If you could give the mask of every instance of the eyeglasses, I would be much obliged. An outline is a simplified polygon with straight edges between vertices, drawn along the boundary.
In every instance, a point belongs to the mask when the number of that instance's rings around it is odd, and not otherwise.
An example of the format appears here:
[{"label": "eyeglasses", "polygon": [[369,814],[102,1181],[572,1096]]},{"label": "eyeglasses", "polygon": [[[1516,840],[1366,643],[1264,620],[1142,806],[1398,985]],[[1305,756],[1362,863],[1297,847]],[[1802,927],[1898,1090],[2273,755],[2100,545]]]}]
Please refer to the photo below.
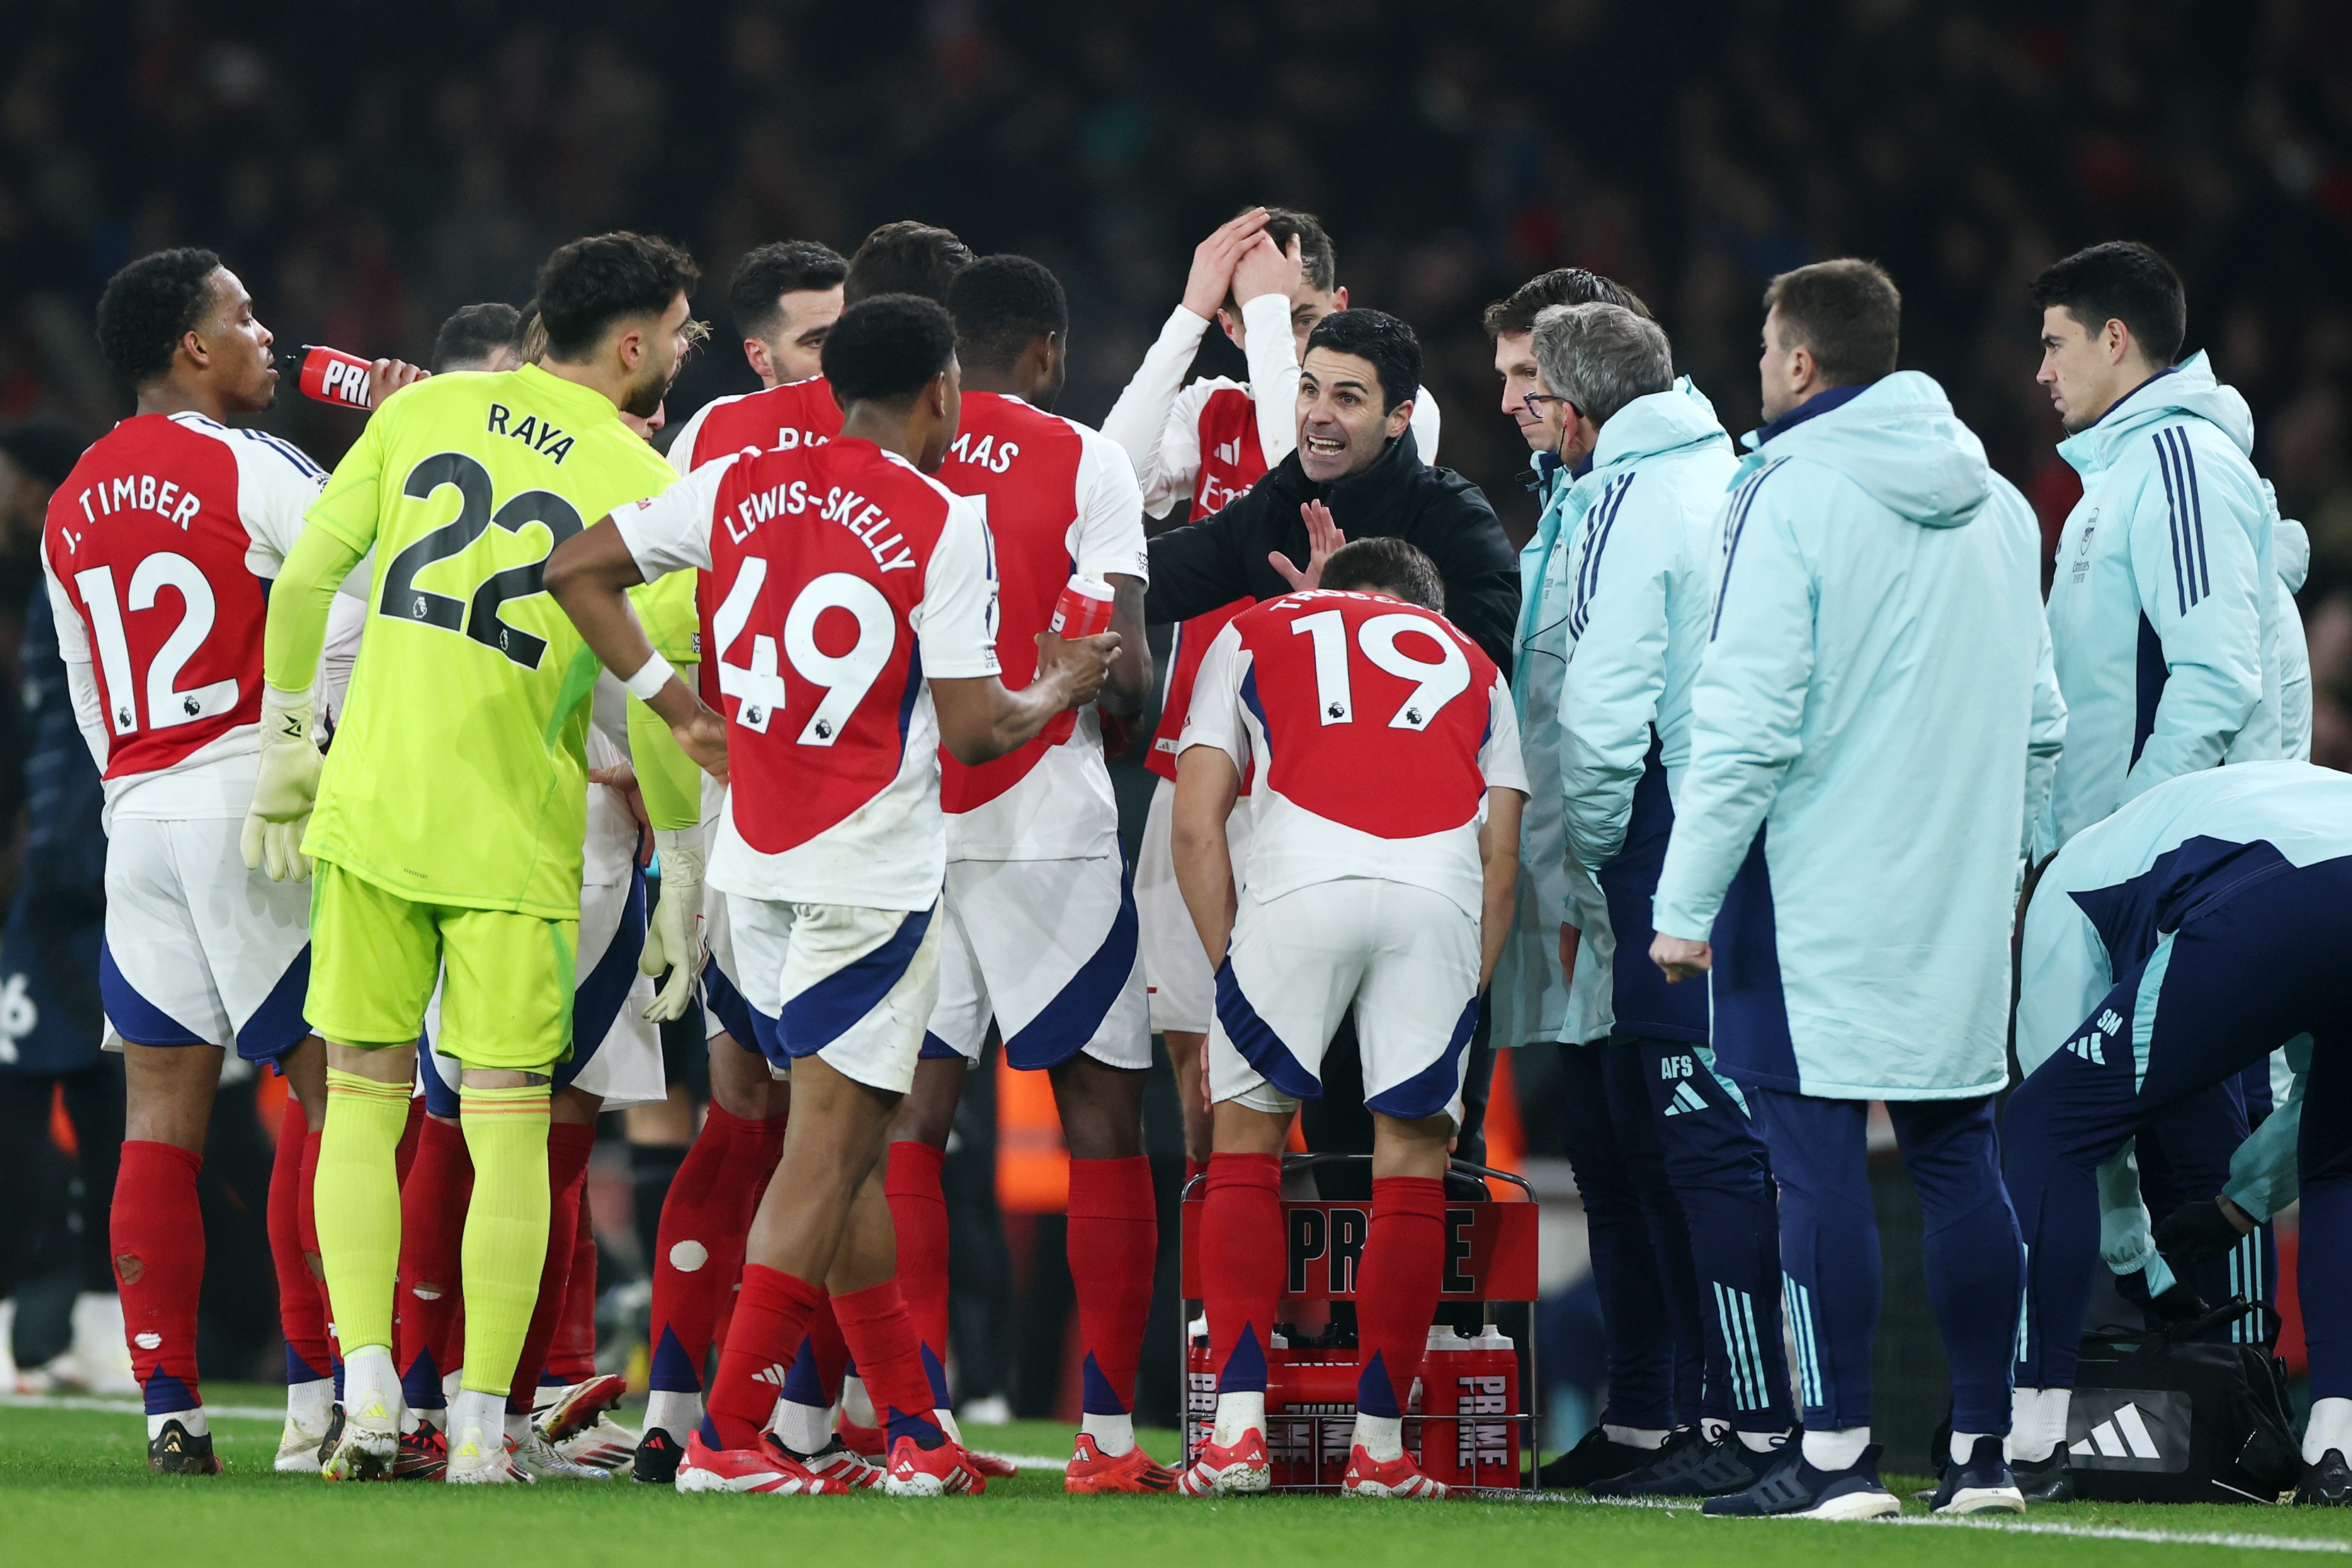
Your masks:
[{"label": "eyeglasses", "polygon": [[1568,423],[1574,423],[1580,416],[1580,412],[1570,400],[1561,395],[1530,392],[1523,395],[1522,401],[1531,417],[1541,421],[1545,416],[1542,404],[1555,402],[1562,404],[1566,412]]}]

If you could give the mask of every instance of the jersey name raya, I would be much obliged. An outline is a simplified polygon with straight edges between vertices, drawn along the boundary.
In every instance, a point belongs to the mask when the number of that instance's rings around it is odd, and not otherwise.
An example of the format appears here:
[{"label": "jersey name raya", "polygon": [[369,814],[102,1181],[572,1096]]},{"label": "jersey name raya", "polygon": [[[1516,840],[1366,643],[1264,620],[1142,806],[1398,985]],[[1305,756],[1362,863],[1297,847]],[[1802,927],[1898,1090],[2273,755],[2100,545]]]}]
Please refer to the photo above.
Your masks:
[{"label": "jersey name raya", "polygon": [[996,676],[996,590],[988,530],[975,509],[895,455],[866,440],[837,438],[819,446],[727,456],[702,466],[666,494],[616,514],[615,524],[646,577],[689,567],[706,571],[715,603],[706,659],[730,724],[730,802],[709,864],[709,885],[743,898],[915,910],[932,907],[944,878],[945,834],[939,800],[938,727],[928,679]]},{"label": "jersey name raya", "polygon": [[1518,751],[1516,713],[1504,679],[1480,648],[1439,615],[1380,595],[1316,591],[1292,594],[1243,612],[1219,634],[1203,661],[1181,746],[1216,746],[1244,771],[1254,761],[1261,771],[1246,866],[1246,885],[1261,903],[1312,883],[1370,876],[1432,889],[1475,917],[1483,906],[1483,876],[1476,835],[1489,787],[1528,790]]}]

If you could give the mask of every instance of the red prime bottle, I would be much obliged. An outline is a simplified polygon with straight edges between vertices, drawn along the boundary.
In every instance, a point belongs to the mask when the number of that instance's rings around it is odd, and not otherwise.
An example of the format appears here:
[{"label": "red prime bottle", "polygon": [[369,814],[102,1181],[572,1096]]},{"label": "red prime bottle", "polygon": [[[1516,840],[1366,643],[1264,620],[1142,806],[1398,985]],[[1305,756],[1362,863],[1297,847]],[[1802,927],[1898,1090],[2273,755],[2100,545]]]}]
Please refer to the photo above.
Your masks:
[{"label": "red prime bottle", "polygon": [[330,347],[306,344],[295,351],[298,361],[297,375],[300,392],[310,398],[341,406],[365,411],[372,407],[371,391],[373,361]]},{"label": "red prime bottle", "polygon": [[1055,635],[1071,641],[1108,631],[1113,616],[1115,593],[1108,584],[1092,577],[1074,576],[1060,593],[1051,618],[1050,628]]}]

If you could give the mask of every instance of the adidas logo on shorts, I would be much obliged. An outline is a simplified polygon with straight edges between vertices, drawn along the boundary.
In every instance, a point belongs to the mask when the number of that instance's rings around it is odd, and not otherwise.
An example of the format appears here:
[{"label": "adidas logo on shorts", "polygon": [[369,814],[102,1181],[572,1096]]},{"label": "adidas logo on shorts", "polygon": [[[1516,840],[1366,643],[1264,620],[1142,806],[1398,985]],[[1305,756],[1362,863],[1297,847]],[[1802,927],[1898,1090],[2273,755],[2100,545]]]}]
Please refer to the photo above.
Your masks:
[{"label": "adidas logo on shorts", "polygon": [[1671,1116],[1705,1111],[1708,1108],[1705,1100],[1688,1080],[1677,1082],[1673,1099],[1662,1114]]}]

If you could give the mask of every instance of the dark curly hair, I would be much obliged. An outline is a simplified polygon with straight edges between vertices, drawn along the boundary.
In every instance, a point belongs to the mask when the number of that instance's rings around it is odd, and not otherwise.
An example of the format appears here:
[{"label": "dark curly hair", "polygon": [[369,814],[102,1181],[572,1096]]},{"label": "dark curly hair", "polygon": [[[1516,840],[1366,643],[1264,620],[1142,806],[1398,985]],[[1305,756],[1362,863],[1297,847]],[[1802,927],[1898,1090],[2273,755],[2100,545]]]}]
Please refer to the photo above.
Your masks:
[{"label": "dark curly hair", "polygon": [[700,268],[684,249],[658,237],[621,231],[577,239],[555,250],[542,266],[537,279],[536,300],[546,332],[550,358],[573,363],[591,353],[614,322],[630,316],[662,314],[680,292],[691,293],[700,279]]},{"label": "dark curly hair", "polygon": [[944,303],[950,285],[955,275],[974,259],[972,251],[951,231],[913,220],[901,220],[879,226],[866,237],[850,259],[845,281],[845,301],[850,304],[885,294],[912,294]]},{"label": "dark curly hair", "polygon": [[110,280],[96,309],[97,341],[104,358],[121,378],[135,388],[168,373],[183,335],[196,327],[213,300],[212,274],[223,266],[220,256],[207,248],[180,247],[152,253],[129,263]]},{"label": "dark curly hair", "polygon": [[828,333],[822,350],[823,372],[843,405],[865,400],[893,405],[909,401],[945,369],[956,352],[955,324],[944,307],[920,295],[878,295],[848,308]]}]

